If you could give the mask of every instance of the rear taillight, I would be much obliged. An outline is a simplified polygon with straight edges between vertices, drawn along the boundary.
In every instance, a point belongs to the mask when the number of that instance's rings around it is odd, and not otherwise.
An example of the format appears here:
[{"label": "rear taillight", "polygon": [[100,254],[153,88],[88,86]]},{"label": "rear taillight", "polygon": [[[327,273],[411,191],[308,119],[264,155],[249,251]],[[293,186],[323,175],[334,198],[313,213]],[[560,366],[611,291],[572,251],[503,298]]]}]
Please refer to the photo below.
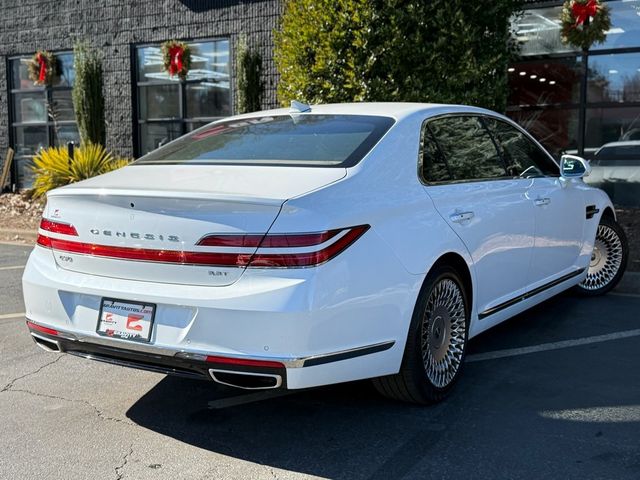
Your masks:
[{"label": "rear taillight", "polygon": [[[258,247],[256,253],[251,256],[247,266],[254,268],[284,268],[307,267],[321,264],[335,257],[352,244],[370,228],[367,224],[353,227],[314,233],[252,235],[210,235],[203,238],[197,244],[201,246],[234,247]],[[307,249],[311,247],[322,247],[316,250],[306,251],[281,251],[292,249]],[[275,252],[271,249],[280,249]]]},{"label": "rear taillight", "polygon": [[[154,249],[96,244],[81,242],[69,239],[55,238],[42,234],[38,235],[37,244],[46,248],[89,256],[162,263],[230,267],[271,268],[291,268],[317,266],[337,256],[353,243],[369,229],[368,224],[353,227],[310,233],[251,235],[247,234],[234,235],[220,234],[207,235],[196,243],[196,247],[207,247],[212,250],[216,248],[254,248],[255,253],[245,251],[241,252],[200,250],[196,251]],[[39,228],[44,231],[72,236],[78,236],[75,226],[43,219]]]},{"label": "rear taillight", "polygon": [[40,223],[40,229],[46,231],[53,233],[63,234],[73,236],[78,236],[77,231],[73,225],[61,222],[52,221],[47,219],[43,218]]}]

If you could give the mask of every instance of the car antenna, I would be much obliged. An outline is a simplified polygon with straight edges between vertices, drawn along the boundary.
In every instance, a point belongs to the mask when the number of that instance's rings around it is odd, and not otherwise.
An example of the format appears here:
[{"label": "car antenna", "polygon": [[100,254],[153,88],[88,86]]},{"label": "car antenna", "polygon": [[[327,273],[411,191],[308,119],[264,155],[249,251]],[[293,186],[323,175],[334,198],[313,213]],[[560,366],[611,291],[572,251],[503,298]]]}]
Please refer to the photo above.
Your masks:
[{"label": "car antenna", "polygon": [[311,106],[307,104],[294,100],[292,100],[290,106],[290,113],[302,113],[311,111]]}]

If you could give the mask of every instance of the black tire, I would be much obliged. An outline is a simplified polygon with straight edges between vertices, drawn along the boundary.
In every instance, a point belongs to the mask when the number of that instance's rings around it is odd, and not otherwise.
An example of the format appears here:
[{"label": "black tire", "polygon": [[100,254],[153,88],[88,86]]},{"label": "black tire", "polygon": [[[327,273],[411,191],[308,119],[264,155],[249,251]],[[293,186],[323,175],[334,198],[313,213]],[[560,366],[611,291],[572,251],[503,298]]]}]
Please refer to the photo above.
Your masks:
[{"label": "black tire", "polygon": [[[400,370],[398,374],[373,379],[374,386],[382,395],[395,400],[420,404],[430,404],[441,401],[448,395],[461,374],[467,345],[470,307],[464,283],[456,270],[448,266],[440,266],[431,271],[427,276],[414,310]],[[451,352],[451,368],[440,378],[435,371],[438,364],[434,359]],[[442,298],[443,293],[455,297],[446,305],[438,304],[436,309],[435,301]],[[445,316],[445,310],[454,315]],[[423,362],[423,353],[427,358]],[[447,351],[439,349],[445,347]],[[453,369],[455,363],[455,373]]]},{"label": "black tire", "polygon": [[628,244],[625,232],[619,224],[610,216],[601,217],[600,223],[597,230],[593,253],[587,276],[581,283],[574,287],[574,291],[583,296],[596,296],[605,294],[617,286],[625,272],[628,260]]}]

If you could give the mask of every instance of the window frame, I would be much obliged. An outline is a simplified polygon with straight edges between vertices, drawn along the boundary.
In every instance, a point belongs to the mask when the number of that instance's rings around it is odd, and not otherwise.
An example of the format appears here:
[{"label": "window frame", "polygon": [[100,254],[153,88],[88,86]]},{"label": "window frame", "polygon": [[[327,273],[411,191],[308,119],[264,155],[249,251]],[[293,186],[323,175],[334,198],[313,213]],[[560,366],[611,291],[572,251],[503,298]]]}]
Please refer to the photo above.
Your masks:
[{"label": "window frame", "polygon": [[[19,162],[32,159],[34,155],[19,155],[16,146],[16,137],[15,128],[38,127],[46,129],[47,146],[51,147],[55,146],[56,134],[54,130],[55,126],[47,110],[46,114],[46,120],[43,122],[16,122],[17,118],[15,108],[15,101],[16,95],[25,94],[32,94],[36,93],[41,94],[45,102],[48,103],[52,101],[54,92],[59,91],[72,91],[74,85],[68,86],[52,85],[34,86],[23,89],[17,88],[14,84],[14,79],[12,67],[14,61],[19,61],[23,59],[30,59],[35,53],[20,53],[22,54],[8,55],[6,58],[7,100],[8,120],[8,135],[9,145],[16,153],[11,166],[11,175],[12,183],[18,185],[21,189],[25,187],[20,183],[18,165]],[[77,122],[75,118],[75,108],[74,111],[74,120],[57,120],[57,125],[61,127],[68,126],[73,126],[77,128]],[[56,56],[63,55],[74,55],[73,50],[52,50],[51,52]]]},{"label": "window frame", "polygon": [[[514,180],[532,180],[516,176],[512,176],[508,175],[508,165],[504,156],[500,143],[496,141],[495,136],[488,127],[484,119],[489,118],[503,122],[513,127],[520,132],[548,157],[558,169],[558,176],[547,176],[544,178],[556,178],[560,177],[560,169],[559,165],[551,154],[531,135],[527,131],[517,124],[509,119],[498,115],[493,115],[489,112],[484,113],[474,112],[451,112],[427,117],[422,121],[420,129],[417,168],[418,177],[421,184],[425,186],[435,186],[483,182]],[[491,139],[507,175],[503,177],[441,181],[428,181],[424,175],[424,150],[425,130],[430,122],[447,117],[473,117],[478,118],[483,127]],[[437,147],[442,155],[444,155],[436,143]]]},{"label": "window frame", "polygon": [[[230,110],[228,115],[219,116],[191,117],[186,117],[187,85],[200,84],[206,79],[194,79],[158,81],[140,81],[138,77],[139,67],[138,50],[148,47],[160,47],[164,41],[148,42],[132,44],[130,49],[132,72],[131,80],[132,96],[132,124],[133,130],[132,134],[134,158],[142,156],[142,125],[157,125],[180,124],[180,137],[203,126],[197,127],[189,130],[185,127],[189,124],[206,122],[205,125],[234,115],[235,109],[235,96],[234,67],[233,63],[234,55],[234,47],[231,35],[222,35],[213,37],[180,39],[187,44],[202,43],[213,43],[227,40],[229,47],[229,96]],[[140,87],[163,86],[178,85],[178,106],[179,116],[154,119],[140,119],[140,97]]]}]

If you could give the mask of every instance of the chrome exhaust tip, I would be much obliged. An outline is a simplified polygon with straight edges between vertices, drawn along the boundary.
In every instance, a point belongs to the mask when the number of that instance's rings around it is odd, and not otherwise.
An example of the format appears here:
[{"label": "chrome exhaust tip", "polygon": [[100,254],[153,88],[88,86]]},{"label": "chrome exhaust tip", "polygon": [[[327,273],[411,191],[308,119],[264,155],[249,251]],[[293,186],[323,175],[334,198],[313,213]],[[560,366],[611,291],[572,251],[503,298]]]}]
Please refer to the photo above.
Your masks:
[{"label": "chrome exhaust tip", "polygon": [[249,390],[259,390],[276,389],[282,386],[282,376],[277,374],[269,374],[216,369],[209,369],[209,374],[214,381],[220,384],[237,388]]},{"label": "chrome exhaust tip", "polygon": [[62,351],[60,345],[57,341],[38,335],[32,332],[31,335],[34,341],[39,347],[48,352],[61,353]]}]

